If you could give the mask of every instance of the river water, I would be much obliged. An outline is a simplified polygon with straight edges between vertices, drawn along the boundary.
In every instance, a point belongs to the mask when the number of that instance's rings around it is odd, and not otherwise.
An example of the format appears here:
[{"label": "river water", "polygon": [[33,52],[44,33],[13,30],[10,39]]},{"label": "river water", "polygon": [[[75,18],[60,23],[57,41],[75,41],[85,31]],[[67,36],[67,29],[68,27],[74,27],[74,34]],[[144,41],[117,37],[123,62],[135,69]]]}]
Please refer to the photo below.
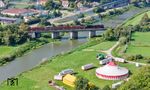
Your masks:
[{"label": "river water", "polygon": [[[23,57],[15,58],[17,59],[1,67],[0,68],[0,83],[1,83],[8,78],[11,77],[15,76],[25,71],[27,71],[35,67],[41,63],[44,58],[50,58],[61,53],[63,53],[67,51],[71,50],[79,46],[87,41],[86,37],[88,37],[88,33],[86,32],[80,32],[79,35],[79,39],[77,40],[72,40],[74,41],[68,40],[68,35],[64,36],[60,43],[51,43],[44,45],[41,47],[37,49],[33,50],[25,55],[21,56]],[[110,20],[104,22],[102,20],[102,23],[104,23],[105,26],[110,27],[114,27],[120,24],[125,20],[142,11],[140,10],[142,9],[134,9],[125,13]],[[97,34],[101,34],[101,32],[97,32]]]}]

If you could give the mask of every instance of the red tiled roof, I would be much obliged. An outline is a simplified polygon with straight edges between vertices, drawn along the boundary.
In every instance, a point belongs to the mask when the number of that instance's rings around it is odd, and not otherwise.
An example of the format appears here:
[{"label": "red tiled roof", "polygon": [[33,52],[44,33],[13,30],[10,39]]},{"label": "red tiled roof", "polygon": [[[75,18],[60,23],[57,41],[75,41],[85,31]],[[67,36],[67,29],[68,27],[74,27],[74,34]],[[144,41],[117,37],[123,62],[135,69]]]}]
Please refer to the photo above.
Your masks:
[{"label": "red tiled roof", "polygon": [[47,2],[47,0],[39,0],[39,2]]},{"label": "red tiled roof", "polygon": [[6,13],[19,14],[23,13],[34,12],[34,10],[28,9],[19,9],[13,8],[11,9],[7,9],[2,11],[2,13]]}]

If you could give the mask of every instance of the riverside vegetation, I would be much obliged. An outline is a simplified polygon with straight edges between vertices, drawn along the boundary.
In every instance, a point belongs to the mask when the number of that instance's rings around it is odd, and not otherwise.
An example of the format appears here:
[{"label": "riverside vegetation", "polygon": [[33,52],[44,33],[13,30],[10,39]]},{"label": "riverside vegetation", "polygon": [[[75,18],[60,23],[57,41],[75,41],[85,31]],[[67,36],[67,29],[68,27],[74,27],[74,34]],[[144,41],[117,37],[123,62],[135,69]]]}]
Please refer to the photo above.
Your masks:
[{"label": "riverside vegetation", "polygon": [[2,65],[13,60],[17,57],[21,56],[26,52],[32,49],[37,48],[42,45],[50,42],[55,41],[49,38],[51,37],[47,37],[51,35],[49,35],[43,34],[41,38],[35,39],[30,38],[30,36],[29,36],[27,31],[28,29],[28,25],[27,25],[23,23],[19,24],[21,25],[12,25],[2,26],[1,24],[0,29],[0,52],[1,50],[0,55],[0,65]]}]

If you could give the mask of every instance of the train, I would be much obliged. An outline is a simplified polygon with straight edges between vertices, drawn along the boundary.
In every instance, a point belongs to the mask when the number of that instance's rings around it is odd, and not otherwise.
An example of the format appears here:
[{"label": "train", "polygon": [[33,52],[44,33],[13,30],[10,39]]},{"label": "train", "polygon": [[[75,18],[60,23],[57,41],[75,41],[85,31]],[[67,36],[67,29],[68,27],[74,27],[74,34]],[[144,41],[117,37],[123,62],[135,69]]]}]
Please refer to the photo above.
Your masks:
[{"label": "train", "polygon": [[39,27],[32,27],[31,26],[30,31],[38,31],[41,30],[39,31],[43,30],[41,31],[54,30],[71,30],[84,29],[92,29],[96,28],[94,29],[101,28],[103,29],[104,27],[104,25],[100,24],[102,25],[77,25],[73,26],[65,25],[53,26]]}]

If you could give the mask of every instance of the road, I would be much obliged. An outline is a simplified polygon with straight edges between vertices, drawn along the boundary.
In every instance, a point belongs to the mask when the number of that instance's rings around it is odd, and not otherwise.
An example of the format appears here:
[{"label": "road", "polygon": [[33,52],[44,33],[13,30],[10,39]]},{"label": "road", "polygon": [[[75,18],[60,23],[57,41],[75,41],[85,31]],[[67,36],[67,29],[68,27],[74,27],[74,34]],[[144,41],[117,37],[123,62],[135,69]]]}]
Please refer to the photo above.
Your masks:
[{"label": "road", "polygon": [[31,2],[18,2],[12,1],[10,2],[9,3],[9,4],[13,4],[24,5],[35,5],[37,3]]}]

